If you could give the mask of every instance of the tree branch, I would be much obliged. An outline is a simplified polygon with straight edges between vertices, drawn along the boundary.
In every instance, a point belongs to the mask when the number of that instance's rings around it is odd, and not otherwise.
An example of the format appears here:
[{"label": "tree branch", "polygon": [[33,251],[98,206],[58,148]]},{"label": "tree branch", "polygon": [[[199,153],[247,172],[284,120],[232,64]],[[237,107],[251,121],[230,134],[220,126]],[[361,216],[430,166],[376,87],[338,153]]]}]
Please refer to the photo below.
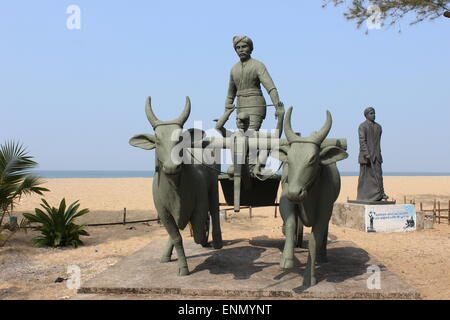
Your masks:
[{"label": "tree branch", "polygon": [[[371,15],[367,10],[372,5],[376,5],[380,9],[383,19],[387,25],[392,25],[397,23],[409,13],[415,14],[415,20],[409,23],[412,25],[427,20],[431,21],[443,16],[443,17],[450,18],[450,0],[352,0],[351,4],[348,5],[344,17],[349,20],[354,20],[358,29]],[[344,0],[323,0],[322,7],[325,7],[332,2],[335,6],[345,5]]]}]

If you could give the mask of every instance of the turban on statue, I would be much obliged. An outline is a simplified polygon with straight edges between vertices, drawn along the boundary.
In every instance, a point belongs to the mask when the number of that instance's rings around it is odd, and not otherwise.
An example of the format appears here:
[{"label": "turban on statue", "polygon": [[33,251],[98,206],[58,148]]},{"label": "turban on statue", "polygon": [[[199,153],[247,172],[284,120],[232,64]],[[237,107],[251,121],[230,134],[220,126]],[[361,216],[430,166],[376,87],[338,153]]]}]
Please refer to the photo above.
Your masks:
[{"label": "turban on statue", "polygon": [[364,116],[367,117],[368,113],[372,111],[376,111],[375,110],[373,107],[369,107],[365,109],[364,112]]},{"label": "turban on statue", "polygon": [[234,36],[233,39],[233,46],[236,50],[236,45],[240,42],[244,42],[248,44],[251,50],[253,50],[253,43],[251,39],[249,37],[245,36]]}]

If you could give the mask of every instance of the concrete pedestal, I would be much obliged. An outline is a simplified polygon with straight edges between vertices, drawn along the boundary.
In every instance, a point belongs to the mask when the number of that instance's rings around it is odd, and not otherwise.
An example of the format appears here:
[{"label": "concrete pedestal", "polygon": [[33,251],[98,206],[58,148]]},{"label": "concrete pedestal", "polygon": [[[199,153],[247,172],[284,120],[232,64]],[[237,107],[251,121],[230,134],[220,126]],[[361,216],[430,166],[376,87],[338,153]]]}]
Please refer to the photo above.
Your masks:
[{"label": "concrete pedestal", "polygon": [[[177,276],[177,261],[161,264],[159,260],[166,241],[153,241],[147,246],[119,262],[101,274],[83,284],[76,299],[96,299],[96,296],[113,295],[113,299],[128,299],[134,295],[166,295],[181,299],[185,296],[220,297],[236,298],[251,297],[255,298],[270,297],[304,299],[420,299],[420,294],[366,252],[351,242],[330,241],[328,245],[328,262],[318,264],[317,269],[318,284],[304,291],[301,287],[308,251],[300,248],[295,248],[295,267],[290,270],[280,269],[279,265],[284,239],[255,238],[250,240],[245,239],[224,241],[224,247],[219,250],[204,248],[193,243],[192,239],[185,239],[184,244],[191,275],[182,277]],[[378,270],[379,288],[371,287],[372,268]]]}]

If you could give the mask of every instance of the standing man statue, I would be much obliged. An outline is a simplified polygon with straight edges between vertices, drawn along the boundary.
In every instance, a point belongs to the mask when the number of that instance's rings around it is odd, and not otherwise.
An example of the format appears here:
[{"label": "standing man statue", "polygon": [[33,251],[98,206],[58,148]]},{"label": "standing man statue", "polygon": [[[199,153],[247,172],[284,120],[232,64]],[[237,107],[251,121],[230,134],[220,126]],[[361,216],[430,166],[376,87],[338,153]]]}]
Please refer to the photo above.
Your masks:
[{"label": "standing man statue", "polygon": [[[262,123],[266,116],[266,111],[267,105],[261,89],[261,83],[269,95],[276,109],[275,118],[280,123],[284,115],[284,106],[279,97],[278,92],[273,81],[264,64],[261,62],[252,58],[251,54],[253,50],[253,42],[248,36],[235,36],[233,39],[233,46],[240,59],[231,69],[227,96],[225,103],[225,115],[234,107],[233,103],[236,97],[237,119],[241,113],[245,113],[249,118],[249,130],[259,131]],[[267,156],[267,150],[261,150],[258,158],[258,162],[254,167],[252,171],[256,174],[260,172],[262,166],[264,166]]]},{"label": "standing man statue", "polygon": [[263,63],[250,57],[253,50],[253,42],[248,36],[235,36],[233,39],[233,45],[236,52],[240,59],[231,69],[228,91],[225,103],[225,112],[229,109],[233,108],[233,102],[237,97],[237,113],[239,114],[243,112],[247,113],[250,118],[249,128],[258,131],[266,115],[266,103],[261,88],[261,83],[271,98],[273,104],[276,108],[275,118],[277,119],[284,111],[284,104],[279,100],[278,92],[271,77]]},{"label": "standing man statue", "polygon": [[384,192],[382,172],[381,165],[383,161],[381,153],[380,142],[381,140],[382,128],[379,124],[375,122],[375,108],[369,107],[364,110],[365,119],[367,120],[361,123],[358,129],[360,148],[359,156],[360,170],[358,183],[357,200],[368,201],[376,201],[387,200],[388,196]]}]

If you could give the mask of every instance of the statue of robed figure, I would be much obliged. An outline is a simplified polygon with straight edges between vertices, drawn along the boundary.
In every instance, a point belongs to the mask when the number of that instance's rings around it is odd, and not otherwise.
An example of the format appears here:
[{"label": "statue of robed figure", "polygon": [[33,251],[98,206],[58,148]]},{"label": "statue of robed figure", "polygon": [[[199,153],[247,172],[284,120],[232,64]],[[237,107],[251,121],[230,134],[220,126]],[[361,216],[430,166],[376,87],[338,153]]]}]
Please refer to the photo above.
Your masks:
[{"label": "statue of robed figure", "polygon": [[358,183],[357,201],[378,201],[387,200],[388,198],[384,191],[382,171],[381,165],[383,161],[380,144],[381,140],[382,130],[382,126],[375,122],[375,109],[371,107],[364,109],[365,121],[359,125],[358,131],[360,148],[358,161],[360,165],[360,171]]}]

